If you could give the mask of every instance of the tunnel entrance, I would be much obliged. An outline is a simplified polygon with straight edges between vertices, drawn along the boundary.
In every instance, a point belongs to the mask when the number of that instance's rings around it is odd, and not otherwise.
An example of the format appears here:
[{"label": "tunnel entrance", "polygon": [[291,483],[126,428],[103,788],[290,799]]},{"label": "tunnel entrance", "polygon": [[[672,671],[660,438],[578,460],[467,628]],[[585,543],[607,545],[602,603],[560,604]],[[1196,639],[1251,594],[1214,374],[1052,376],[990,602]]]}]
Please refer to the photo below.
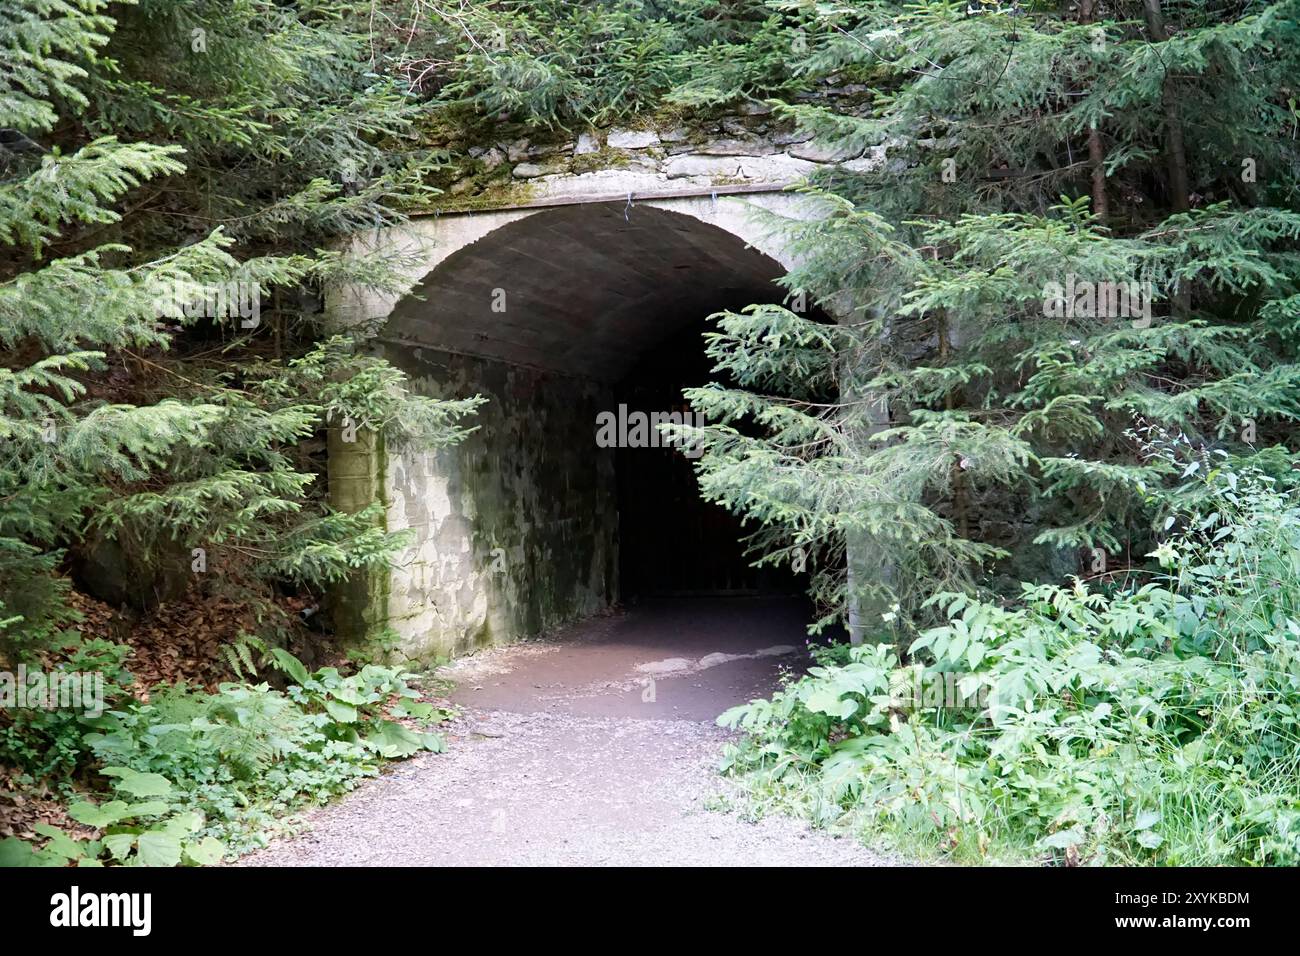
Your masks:
[{"label": "tunnel entrance", "polygon": [[[619,526],[620,598],[632,602],[654,597],[746,595],[796,593],[798,580],[777,568],[754,568],[743,543],[747,532],[738,516],[701,497],[692,457],[673,447],[622,447],[616,454]],[[703,334],[714,327],[701,318],[688,319],[679,330],[640,357],[633,369],[614,389],[615,402],[629,414],[690,413],[692,408],[683,396],[684,389],[720,380],[704,350]],[[771,300],[771,291],[761,298],[753,298],[760,290],[719,290],[718,304],[706,314],[724,309],[739,309],[753,301]]]},{"label": "tunnel entrance", "polygon": [[409,374],[415,389],[439,397],[486,396],[476,432],[460,446],[435,452],[414,448],[387,448],[384,484],[390,530],[412,529],[416,542],[389,584],[386,621],[401,634],[413,656],[450,653],[548,630],[623,602],[663,596],[793,594],[800,584],[783,570],[750,568],[739,519],[699,497],[693,463],[681,450],[621,438],[613,446],[597,440],[598,423],[607,417],[690,411],[681,390],[716,380],[701,337],[711,313],[785,298],[775,281],[786,270],[735,234],[692,215],[622,203],[592,203],[531,212],[446,255],[411,294],[393,309],[377,339],[382,351]]}]

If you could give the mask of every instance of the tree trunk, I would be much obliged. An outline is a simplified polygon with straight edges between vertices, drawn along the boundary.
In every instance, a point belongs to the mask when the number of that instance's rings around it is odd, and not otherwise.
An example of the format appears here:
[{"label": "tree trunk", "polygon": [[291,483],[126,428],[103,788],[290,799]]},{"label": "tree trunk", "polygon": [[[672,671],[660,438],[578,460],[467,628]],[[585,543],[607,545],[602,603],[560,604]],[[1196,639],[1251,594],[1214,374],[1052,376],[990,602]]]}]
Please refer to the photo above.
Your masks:
[{"label": "tree trunk", "polygon": [[[1166,74],[1162,94],[1166,132],[1166,155],[1171,203],[1175,212],[1184,212],[1190,209],[1187,163],[1182,124],[1178,112],[1174,80]],[[1160,0],[1142,0],[1148,36],[1152,43],[1162,43],[1168,40],[1169,36],[1163,17]]]},{"label": "tree trunk", "polygon": [[[953,505],[953,513],[960,536],[965,539],[970,538],[968,495],[964,478],[962,459],[960,455],[954,455],[950,471],[950,483]],[[942,310],[938,322],[938,344],[940,364],[946,367],[950,356],[951,346],[949,327],[946,310]],[[944,396],[945,409],[951,411],[956,408],[958,400],[956,390],[951,390]]]},{"label": "tree trunk", "polygon": [[[1093,212],[1103,225],[1108,221],[1109,213],[1106,191],[1105,158],[1105,146],[1100,132],[1095,125],[1090,128],[1088,135],[1088,150],[1091,184],[1091,192]],[[1086,25],[1095,21],[1095,0],[1081,0],[1079,10],[1079,22]]]}]

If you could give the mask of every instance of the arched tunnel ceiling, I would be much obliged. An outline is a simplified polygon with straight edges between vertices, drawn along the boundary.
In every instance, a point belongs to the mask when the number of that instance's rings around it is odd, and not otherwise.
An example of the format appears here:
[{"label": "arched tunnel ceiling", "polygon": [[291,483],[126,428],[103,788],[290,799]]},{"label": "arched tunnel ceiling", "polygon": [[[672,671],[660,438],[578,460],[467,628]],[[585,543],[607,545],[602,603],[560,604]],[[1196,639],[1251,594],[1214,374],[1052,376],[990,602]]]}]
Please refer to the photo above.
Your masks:
[{"label": "arched tunnel ceiling", "polygon": [[[722,308],[750,302],[779,301],[783,291],[772,282],[785,271],[774,260],[750,248],[729,232],[685,215],[644,206],[606,203],[577,205],[543,211],[500,228],[446,258],[417,287],[422,300],[407,296],[393,311],[380,338],[395,344],[445,350],[608,381],[620,380],[642,354],[685,325]],[[493,311],[498,290],[504,290],[505,312]]]}]

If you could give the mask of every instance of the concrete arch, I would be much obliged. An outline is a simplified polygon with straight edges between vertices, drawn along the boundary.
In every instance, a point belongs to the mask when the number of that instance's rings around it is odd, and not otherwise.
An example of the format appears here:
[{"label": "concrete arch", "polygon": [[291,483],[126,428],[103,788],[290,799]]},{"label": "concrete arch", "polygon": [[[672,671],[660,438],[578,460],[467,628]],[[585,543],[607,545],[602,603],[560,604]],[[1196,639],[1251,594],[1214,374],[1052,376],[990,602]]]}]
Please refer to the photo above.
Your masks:
[{"label": "concrete arch", "polygon": [[[356,241],[365,249],[404,257],[407,289],[385,295],[344,293],[331,302],[336,320],[383,324],[375,341],[386,356],[409,374],[414,389],[436,397],[487,396],[478,432],[457,449],[381,448],[372,440],[344,444],[332,436],[330,454],[331,496],[336,507],[351,510],[382,500],[389,530],[410,529],[415,541],[391,574],[360,581],[342,594],[336,616],[347,630],[396,630],[405,657],[422,660],[534,634],[604,609],[619,598],[619,519],[613,451],[595,448],[593,421],[600,412],[617,406],[617,384],[635,362],[674,332],[716,310],[784,297],[773,281],[794,263],[772,216],[803,219],[817,215],[818,204],[799,194],[776,192],[731,197],[709,194],[542,206],[425,218]],[[494,309],[497,292],[504,293],[504,309]]]},{"label": "concrete arch", "polygon": [[725,186],[714,190],[681,196],[631,193],[620,199],[561,200],[532,206],[417,216],[405,223],[354,237],[351,248],[358,254],[390,256],[398,274],[406,284],[404,289],[385,291],[350,288],[333,290],[327,307],[332,319],[347,326],[386,318],[400,302],[448,258],[513,223],[557,209],[579,206],[629,205],[629,214],[639,208],[652,208],[682,215],[726,232],[788,269],[795,265],[793,254],[772,217],[794,220],[811,220],[824,211],[824,204],[809,196],[785,190],[754,192],[729,192]]}]

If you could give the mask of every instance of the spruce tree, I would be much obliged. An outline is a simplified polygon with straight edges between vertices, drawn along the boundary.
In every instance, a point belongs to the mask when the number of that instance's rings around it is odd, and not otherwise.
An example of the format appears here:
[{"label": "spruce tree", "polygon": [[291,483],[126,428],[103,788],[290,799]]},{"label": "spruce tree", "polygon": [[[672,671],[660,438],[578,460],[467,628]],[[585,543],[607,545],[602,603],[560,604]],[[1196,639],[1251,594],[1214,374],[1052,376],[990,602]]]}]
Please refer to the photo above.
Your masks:
[{"label": "spruce tree", "polygon": [[375,509],[348,516],[324,508],[321,454],[325,429],[343,423],[436,443],[456,441],[476,400],[437,402],[407,394],[401,373],[318,325],[321,288],[334,280],[392,284],[394,262],[331,252],[331,240],[357,228],[391,223],[430,193],[423,181],[444,159],[415,142],[416,107],[401,84],[374,72],[362,8],[351,3],[177,2],[104,3],[99,0],[6,0],[0,12],[0,241],[7,249],[0,280],[0,650],[13,658],[42,648],[76,617],[66,602],[68,553],[114,537],[148,566],[170,555],[200,556],[205,588],[231,591],[276,619],[271,590],[279,583],[320,588],[357,568],[387,563],[404,541],[384,531]]},{"label": "spruce tree", "polygon": [[[1101,574],[1143,559],[1151,529],[1185,476],[1163,457],[1143,454],[1142,430],[1161,429],[1244,456],[1293,439],[1300,403],[1296,340],[1300,285],[1295,77],[1300,70],[1300,20],[1295,2],[1094,2],[1029,4],[861,2],[822,7],[805,64],[808,82],[859,84],[872,92],[855,112],[807,103],[778,107],[829,146],[873,161],[823,175],[808,188],[827,211],[813,223],[786,225],[803,262],[784,281],[842,318],[837,326],[823,326],[789,309],[768,306],[720,315],[707,349],[739,388],[707,387],[689,396],[714,424],[689,436],[707,449],[699,464],[703,494],[757,521],[754,547],[766,561],[814,562],[829,620],[862,607],[869,633],[886,633],[879,614],[894,602],[913,612],[936,590],[1079,573]],[[839,401],[822,401],[808,382],[835,386]]]}]

